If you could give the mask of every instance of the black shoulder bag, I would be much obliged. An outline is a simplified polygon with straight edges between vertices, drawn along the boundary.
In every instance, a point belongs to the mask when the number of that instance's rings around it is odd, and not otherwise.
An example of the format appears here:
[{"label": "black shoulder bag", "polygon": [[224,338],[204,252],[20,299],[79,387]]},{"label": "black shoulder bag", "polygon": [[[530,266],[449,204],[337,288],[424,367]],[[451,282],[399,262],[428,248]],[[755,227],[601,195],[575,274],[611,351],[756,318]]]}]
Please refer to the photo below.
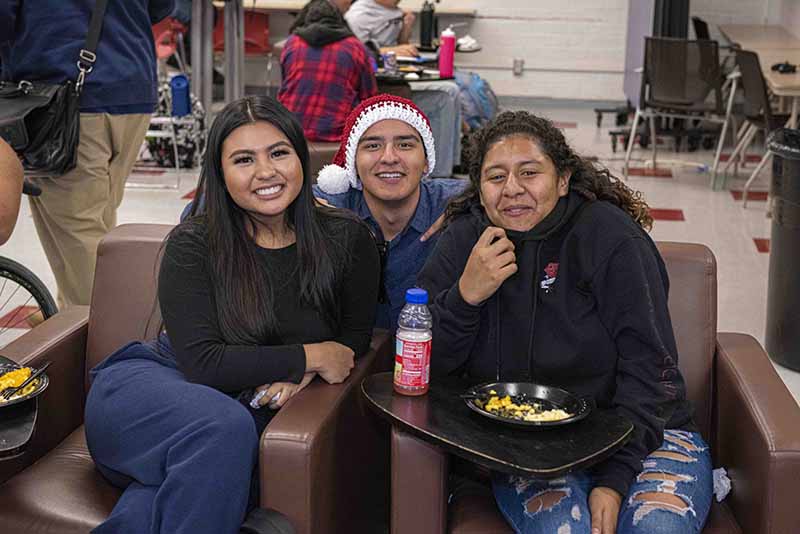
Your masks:
[{"label": "black shoulder bag", "polygon": [[49,84],[22,80],[18,82],[0,81],[0,135],[19,155],[27,172],[38,175],[62,175],[74,168],[77,162],[77,149],[79,141],[79,101],[85,78],[92,70],[96,59],[96,49],[99,41],[107,0],[98,0],[93,10],[85,46],[80,52],[77,63],[78,73],[75,81],[70,80],[60,84]]}]

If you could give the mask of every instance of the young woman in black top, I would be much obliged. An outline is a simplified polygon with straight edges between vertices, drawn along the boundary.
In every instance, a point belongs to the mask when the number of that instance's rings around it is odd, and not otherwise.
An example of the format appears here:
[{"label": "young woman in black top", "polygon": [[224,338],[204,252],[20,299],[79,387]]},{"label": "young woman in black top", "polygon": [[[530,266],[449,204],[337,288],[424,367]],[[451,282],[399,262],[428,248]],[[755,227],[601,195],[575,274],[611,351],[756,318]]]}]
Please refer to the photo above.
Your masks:
[{"label": "young woman in black top", "polygon": [[533,381],[560,386],[582,396],[593,396],[600,408],[616,410],[634,422],[634,433],[629,442],[609,459],[592,468],[554,481],[533,480],[497,474],[492,485],[499,507],[516,531],[523,534],[564,532],[601,534],[666,532],[678,534],[701,531],[710,506],[712,485],[710,452],[692,422],[667,305],[668,279],[663,259],[645,230],[653,223],[643,199],[603,169],[577,155],[550,121],[522,112],[506,112],[473,136],[469,157],[470,187],[451,203],[446,214],[447,227],[417,280],[432,296],[435,341],[431,361],[433,375],[462,374],[493,381]]},{"label": "young woman in black top", "polygon": [[[112,355],[92,371],[93,380],[86,407],[87,444],[99,469],[112,482],[126,489],[110,516],[94,533],[191,533],[226,534],[238,532],[247,508],[252,473],[257,461],[258,438],[272,414],[317,376],[332,384],[346,379],[357,357],[368,351],[378,293],[379,257],[369,230],[356,218],[314,202],[308,170],[308,148],[298,121],[276,101],[266,98],[247,98],[227,105],[212,125],[199,185],[205,205],[195,205],[189,217],[171,232],[165,243],[158,281],[158,293],[165,331],[155,343],[132,343]],[[255,393],[267,391],[259,403],[273,409],[249,407]]]}]

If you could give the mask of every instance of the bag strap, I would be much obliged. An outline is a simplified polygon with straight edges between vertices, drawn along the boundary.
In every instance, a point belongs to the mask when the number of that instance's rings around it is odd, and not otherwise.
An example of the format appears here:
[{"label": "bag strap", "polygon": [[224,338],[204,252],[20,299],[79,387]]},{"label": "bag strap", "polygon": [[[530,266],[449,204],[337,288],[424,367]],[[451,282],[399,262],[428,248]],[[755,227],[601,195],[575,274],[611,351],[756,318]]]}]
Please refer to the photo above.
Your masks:
[{"label": "bag strap", "polygon": [[79,72],[76,84],[76,92],[80,93],[86,76],[93,70],[93,66],[97,58],[96,51],[99,41],[108,0],[97,0],[94,7],[84,48],[81,49],[77,65]]}]

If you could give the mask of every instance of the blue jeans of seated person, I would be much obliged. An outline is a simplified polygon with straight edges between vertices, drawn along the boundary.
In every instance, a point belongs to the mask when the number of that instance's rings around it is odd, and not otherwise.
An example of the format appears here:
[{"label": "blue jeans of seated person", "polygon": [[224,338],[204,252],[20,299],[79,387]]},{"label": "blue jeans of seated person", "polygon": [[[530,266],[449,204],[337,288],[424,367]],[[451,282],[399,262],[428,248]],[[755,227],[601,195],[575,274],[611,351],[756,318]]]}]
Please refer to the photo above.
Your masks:
[{"label": "blue jeans of seated person", "polygon": [[172,359],[141,343],[132,343],[112,355],[92,371],[93,380],[86,404],[85,417],[87,444],[99,470],[112,484],[125,490],[107,519],[91,532],[95,534],[237,534],[246,514],[253,470],[257,463],[258,423],[241,403],[216,389],[187,381]]},{"label": "blue jeans of seated person", "polygon": [[[635,480],[622,502],[617,527],[617,534],[688,534],[701,532],[709,511],[713,492],[712,467],[708,446],[699,434],[677,430],[665,430],[663,446],[645,459],[642,472]],[[583,471],[559,479],[549,480],[528,479],[496,473],[493,480],[493,491],[500,510],[515,531],[520,534],[589,534],[591,530],[591,518],[588,506],[588,497],[594,485],[590,475]],[[661,504],[652,499],[654,492],[678,496],[685,506]],[[550,498],[543,500],[540,496],[549,492]]]}]

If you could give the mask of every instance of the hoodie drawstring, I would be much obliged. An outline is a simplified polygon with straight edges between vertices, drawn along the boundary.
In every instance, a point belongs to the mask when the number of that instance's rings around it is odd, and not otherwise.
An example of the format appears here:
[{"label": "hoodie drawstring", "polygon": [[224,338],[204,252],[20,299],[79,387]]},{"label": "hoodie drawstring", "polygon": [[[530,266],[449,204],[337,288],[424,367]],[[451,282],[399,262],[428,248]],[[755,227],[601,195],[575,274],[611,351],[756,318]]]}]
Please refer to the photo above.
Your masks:
[{"label": "hoodie drawstring", "polygon": [[534,274],[533,306],[530,326],[529,343],[527,352],[528,366],[528,379],[533,381],[533,369],[534,349],[533,345],[534,337],[534,328],[538,304],[538,295],[539,287],[538,278],[541,248],[546,240],[547,239],[537,242],[537,247]]}]

